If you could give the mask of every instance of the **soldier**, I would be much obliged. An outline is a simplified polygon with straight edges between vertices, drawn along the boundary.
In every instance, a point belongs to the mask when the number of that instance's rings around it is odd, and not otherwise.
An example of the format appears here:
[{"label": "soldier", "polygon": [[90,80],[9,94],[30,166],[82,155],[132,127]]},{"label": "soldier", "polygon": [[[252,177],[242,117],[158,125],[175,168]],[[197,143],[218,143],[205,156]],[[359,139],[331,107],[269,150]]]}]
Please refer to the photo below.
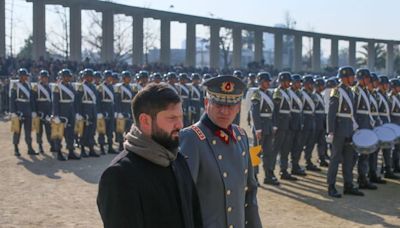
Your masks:
[{"label": "soldier", "polygon": [[354,71],[352,67],[346,67],[348,66],[339,68],[338,72],[338,76],[341,80],[340,84],[337,88],[333,89],[331,94],[327,119],[327,132],[328,130],[327,142],[332,144],[332,153],[327,175],[328,191],[329,196],[337,198],[341,198],[341,194],[337,192],[335,186],[338,167],[341,160],[344,183],[344,194],[363,196],[364,194],[353,185],[353,176],[352,172],[354,160],[356,155],[351,145],[353,132],[358,128],[358,126],[354,118],[355,106],[354,97],[350,87],[354,82]]},{"label": "soldier", "polygon": [[162,82],[162,77],[160,73],[157,72],[153,74],[153,82],[157,84],[158,84]]},{"label": "soldier", "polygon": [[303,88],[301,92],[302,96],[303,110],[303,116],[302,120],[303,122],[303,126],[301,132],[301,143],[299,148],[300,152],[296,158],[295,164],[298,165],[302,148],[304,148],[304,155],[306,162],[306,169],[310,171],[314,171],[319,172],[322,170],[316,166],[312,161],[312,154],[315,144],[316,122],[316,106],[318,99],[313,92],[314,88],[314,79],[312,75],[305,75],[302,80],[303,80]]},{"label": "soldier", "polygon": [[[240,70],[236,70],[233,72],[233,76],[237,77],[238,78],[243,82],[244,78],[244,77],[241,71]],[[233,123],[237,125],[240,125],[240,119],[241,111],[240,109]]]},{"label": "soldier", "polygon": [[189,110],[190,106],[191,95],[190,92],[191,89],[187,84],[189,80],[188,75],[185,73],[180,73],[179,76],[179,83],[177,84],[178,94],[181,98],[182,102],[183,114],[184,114],[183,121],[184,127],[185,127],[189,126],[190,122],[191,114]]},{"label": "soldier", "polygon": [[[61,122],[65,123],[64,130],[64,136],[66,144],[68,151],[68,158],[71,159],[80,159],[80,156],[76,155],[74,151],[74,132],[75,120],[81,120],[82,116],[76,112],[76,102],[75,98],[76,94],[75,90],[71,84],[72,74],[69,69],[62,69],[59,73],[61,80],[54,88],[52,98],[53,96],[52,109],[52,120],[57,124]],[[61,154],[61,139],[54,140],[54,145],[58,160],[64,161],[68,159]]]},{"label": "soldier", "polygon": [[170,88],[174,90],[177,94],[179,94],[178,89],[176,83],[177,85],[177,77],[175,72],[168,72],[166,76],[167,80],[167,82]]},{"label": "soldier", "polygon": [[[124,71],[120,74],[122,74],[122,84],[116,88],[116,93],[117,103],[116,101],[119,111],[118,116],[122,116],[125,120],[125,132],[128,132],[132,123],[131,106],[131,102],[134,97],[137,93],[138,91],[135,89],[130,85],[131,81],[131,73],[128,71]],[[123,151],[123,134],[119,133],[116,134],[116,139],[119,144],[119,151]]]},{"label": "soldier", "polygon": [[49,72],[46,70],[41,70],[40,75],[39,82],[33,87],[33,91],[36,103],[37,113],[40,118],[40,126],[39,130],[36,135],[40,153],[44,153],[42,136],[43,134],[43,128],[45,129],[46,137],[50,145],[50,152],[56,152],[53,144],[53,140],[51,140],[51,133],[50,118],[52,114],[52,104],[51,89],[49,85]]},{"label": "soldier", "polygon": [[[370,84],[370,79],[371,75],[369,70],[361,68],[356,70],[357,84],[353,88],[355,105],[356,107],[355,115],[355,119],[360,129],[372,129],[375,125],[375,121],[371,114],[371,109],[369,97],[369,93],[367,89],[367,85]],[[359,154],[357,158],[358,158],[358,181],[360,189],[369,189],[374,190],[378,187],[369,181],[367,177],[368,168],[368,155],[363,154]]]},{"label": "soldier", "polygon": [[140,71],[139,72],[137,78],[137,83],[136,87],[137,86],[139,91],[143,88],[148,84],[149,77],[149,73],[147,71],[143,70],[142,70]]},{"label": "soldier", "polygon": [[257,186],[248,150],[249,146],[247,136],[244,130],[232,123],[240,108],[240,103],[245,85],[242,81],[235,77],[229,76],[221,76],[208,80],[204,84],[207,88],[207,96],[205,100],[205,114],[198,123],[181,131],[180,138],[180,150],[188,157],[187,161],[198,191],[204,227],[261,227],[256,196]]},{"label": "soldier", "polygon": [[[390,107],[390,103],[388,97],[387,98],[387,93],[389,89],[389,80],[387,76],[385,76],[381,75],[380,77],[379,75],[379,88],[377,92],[378,101],[379,107],[379,114],[381,121],[382,119],[382,124],[389,123],[391,122],[391,116],[390,111],[391,111]],[[390,179],[399,179],[399,177],[393,173],[392,168],[392,159],[391,161],[392,154],[392,150],[390,149],[382,149],[384,161],[385,166],[383,167],[384,171],[384,177]]]},{"label": "soldier", "polygon": [[102,73],[99,71],[94,71],[94,83],[97,87],[98,86],[102,83]]},{"label": "soldier", "polygon": [[281,154],[281,173],[282,179],[293,180],[297,180],[297,178],[290,175],[289,176],[287,170],[288,168],[288,156],[290,151],[291,156],[292,166],[292,175],[306,176],[305,171],[301,168],[299,164],[299,160],[302,149],[302,140],[301,133],[303,126],[303,105],[301,93],[300,89],[301,87],[301,76],[297,74],[291,75],[291,87],[287,89],[290,99],[291,109],[291,116],[286,120],[289,121],[289,131],[285,139],[283,149],[284,153]]},{"label": "soldier", "polygon": [[[379,79],[376,73],[371,73],[371,78],[370,82],[367,86],[369,91],[369,97],[371,106],[371,114],[375,122],[375,126],[378,126],[382,124],[382,120],[380,119],[379,112],[378,98],[377,91],[378,86],[379,82]],[[377,151],[369,155],[369,172],[368,176],[371,182],[379,184],[386,184],[386,180],[384,180],[378,175],[377,168],[378,152],[379,154],[380,149],[377,150]]]},{"label": "soldier", "polygon": [[[277,153],[276,155],[277,150],[272,150],[273,134],[274,105],[272,97],[272,93],[268,90],[270,86],[271,78],[270,74],[267,72],[259,72],[257,76],[257,80],[259,84],[259,88],[252,93],[251,102],[252,100],[251,112],[253,123],[253,130],[256,136],[254,139],[257,145],[261,143],[263,153],[262,157],[263,161],[263,166],[265,174],[264,184],[275,185],[279,185],[279,181],[277,179],[274,174],[274,168],[276,163]],[[258,167],[254,170],[257,172]]]},{"label": "soldier", "polygon": [[94,137],[96,133],[96,116],[98,120],[104,117],[102,113],[97,113],[97,109],[98,95],[95,85],[93,83],[94,78],[92,69],[86,68],[83,72],[83,81],[81,85],[79,85],[77,95],[77,104],[78,113],[85,119],[85,123],[84,127],[83,134],[80,140],[81,146],[81,157],[88,157],[85,150],[85,146],[89,148],[89,156],[98,157],[100,156],[94,151],[94,147],[95,143]]},{"label": "soldier", "polygon": [[[278,78],[279,86],[275,89],[273,94],[274,108],[273,130],[274,134],[273,150],[273,154],[277,154],[280,153],[280,157],[288,157],[288,150],[285,150],[285,140],[289,133],[289,120],[291,116],[291,100],[287,92],[290,85],[291,79],[291,74],[288,72],[279,72]],[[286,171],[281,173],[281,179],[296,180],[296,178],[292,176]],[[275,178],[273,171],[271,174]],[[271,166],[274,170],[275,165]]]},{"label": "soldier", "polygon": [[[34,95],[28,82],[29,76],[27,69],[21,67],[18,71],[19,80],[13,84],[11,89],[10,104],[10,110],[12,118],[18,117],[20,121],[20,128],[24,126],[25,137],[25,141],[27,145],[29,155],[38,155],[38,153],[33,149],[32,144],[31,132],[32,126],[32,118],[35,118],[37,115]],[[13,136],[13,140],[15,156],[20,156],[20,154],[18,146],[20,138],[21,131],[20,129],[18,134],[14,132]]]},{"label": "soldier", "polygon": [[98,137],[98,141],[100,145],[101,154],[105,155],[106,153],[104,149],[105,139],[105,135],[107,136],[107,140],[108,148],[107,152],[110,154],[114,154],[118,153],[113,149],[113,134],[115,126],[115,118],[119,115],[119,118],[123,118],[121,113],[117,113],[117,116],[115,116],[114,113],[118,112],[118,107],[116,107],[115,96],[113,84],[113,76],[112,71],[106,70],[104,73],[105,80],[96,88],[99,94],[98,109],[98,113],[100,113],[104,116],[106,128],[106,134],[101,134],[99,133]]},{"label": "soldier", "polygon": [[[400,80],[396,78],[397,79],[392,79],[390,80],[391,88],[390,98],[391,106],[391,122],[396,124],[399,125],[400,123],[400,94],[399,96],[400,88]],[[392,161],[393,173],[398,172],[400,172],[399,156],[400,148],[399,144],[395,144],[393,151],[392,157]]]},{"label": "soldier", "polygon": [[322,94],[322,90],[323,92],[325,88],[325,83],[324,79],[320,78],[314,80],[314,85],[315,89],[314,96],[316,97],[315,120],[316,125],[315,126],[315,139],[314,141],[316,145],[317,143],[317,149],[319,158],[319,162],[321,167],[328,167],[328,162],[326,161],[327,145],[326,140],[325,142],[326,132],[326,123],[325,102]]},{"label": "soldier", "polygon": [[200,87],[201,80],[201,76],[197,73],[193,73],[192,76],[192,84],[190,88],[190,109],[191,115],[190,124],[193,124],[199,120],[201,115],[203,114],[204,108],[204,101],[203,90],[201,86]]}]

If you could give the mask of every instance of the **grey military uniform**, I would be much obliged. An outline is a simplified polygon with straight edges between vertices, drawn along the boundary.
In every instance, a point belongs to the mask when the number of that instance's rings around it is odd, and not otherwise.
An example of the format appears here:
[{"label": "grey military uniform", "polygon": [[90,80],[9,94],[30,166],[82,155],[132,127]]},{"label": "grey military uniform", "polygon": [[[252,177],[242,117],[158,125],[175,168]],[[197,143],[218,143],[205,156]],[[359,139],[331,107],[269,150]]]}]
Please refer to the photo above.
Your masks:
[{"label": "grey military uniform", "polygon": [[317,144],[317,148],[318,154],[320,160],[323,161],[326,159],[325,156],[327,149],[327,144],[325,139],[326,133],[326,120],[325,105],[323,96],[320,93],[316,92],[314,93],[317,103],[316,101],[315,120],[315,143]]},{"label": "grey military uniform", "polygon": [[[382,124],[389,123],[391,122],[391,113],[390,115],[391,108],[389,100],[386,94],[382,93],[381,91],[377,91],[377,95],[379,108],[379,114]],[[390,149],[382,149],[385,166],[385,168],[387,172],[391,172],[392,158],[392,150]]]},{"label": "grey military uniform", "polygon": [[236,227],[240,228],[249,227],[262,227],[259,216],[256,196],[257,190],[257,185],[254,175],[249,152],[248,140],[245,132],[235,125],[232,125],[232,131],[229,135],[229,142],[225,142],[220,137],[216,135],[217,128],[205,114],[200,121],[191,127],[183,129],[180,134],[180,148],[182,153],[186,155],[188,164],[198,191],[200,201],[204,227],[209,228]]},{"label": "grey military uniform", "polygon": [[[381,124],[381,120],[379,116],[379,106],[377,96],[377,92],[375,91],[373,91],[369,93],[369,98],[371,106],[371,114],[375,122],[375,126],[379,126]],[[370,154],[368,163],[369,169],[369,175],[370,177],[374,177],[377,176],[377,166],[378,154],[380,150],[379,148],[377,151],[371,154]]]},{"label": "grey military uniform", "polygon": [[293,163],[298,165],[302,149],[304,148],[305,158],[307,165],[311,165],[312,152],[315,144],[314,142],[316,126],[315,111],[317,99],[314,94],[304,89],[302,91],[303,113],[302,117],[303,117],[302,121],[303,125],[301,132],[301,139],[302,143],[299,147],[300,153],[298,155]]},{"label": "grey military uniform", "polygon": [[[400,95],[398,94],[393,94],[393,92],[390,96],[391,108],[391,122],[396,124],[399,125],[400,123]],[[400,166],[399,160],[400,160],[399,155],[400,157],[400,148],[399,144],[396,144],[393,151],[392,156],[392,167],[395,168],[399,168]]]}]

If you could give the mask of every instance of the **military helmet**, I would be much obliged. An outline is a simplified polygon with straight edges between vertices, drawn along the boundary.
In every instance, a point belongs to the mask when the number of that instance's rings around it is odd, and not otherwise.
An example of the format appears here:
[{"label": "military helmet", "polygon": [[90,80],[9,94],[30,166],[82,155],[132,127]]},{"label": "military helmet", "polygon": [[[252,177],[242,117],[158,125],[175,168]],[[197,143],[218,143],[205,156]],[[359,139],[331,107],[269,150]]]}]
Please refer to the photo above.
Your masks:
[{"label": "military helmet", "polygon": [[269,72],[259,72],[257,75],[257,81],[261,82],[261,81],[265,80],[269,81],[273,80],[271,78],[271,76]]},{"label": "military helmet", "polygon": [[400,79],[396,78],[392,78],[394,79],[390,79],[390,83],[391,87],[396,87],[400,86]]},{"label": "military helmet", "polygon": [[353,76],[355,75],[354,70],[351,66],[343,66],[345,67],[340,67],[338,70],[337,77],[340,78],[344,78],[348,77]]},{"label": "military helmet", "polygon": [[298,74],[294,74],[292,75],[291,76],[291,81],[294,82],[302,82],[301,76]]},{"label": "military helmet", "polygon": [[379,79],[376,73],[372,72],[370,73],[371,77],[371,80],[372,82],[377,81],[379,81]]},{"label": "military helmet", "polygon": [[174,72],[168,72],[167,75],[167,79],[176,79],[177,77],[176,73]]},{"label": "military helmet", "polygon": [[359,68],[361,69],[357,69],[356,72],[356,76],[357,80],[361,80],[368,77],[370,78],[371,76],[371,74],[369,70],[365,68]]},{"label": "military helmet", "polygon": [[19,77],[20,76],[29,76],[29,73],[27,69],[25,68],[20,68],[17,73]]},{"label": "military helmet", "polygon": [[334,77],[330,77],[332,78],[328,78],[326,81],[326,87],[331,88],[333,88],[337,86],[338,84],[338,82],[336,78]]},{"label": "military helmet", "polygon": [[377,78],[379,78],[379,83],[384,84],[388,84],[389,82],[389,81],[388,77],[384,75],[381,75]]},{"label": "military helmet", "polygon": [[241,79],[243,79],[243,75],[241,71],[239,70],[234,70],[233,75],[233,76],[237,77]]},{"label": "military helmet", "polygon": [[122,77],[131,77],[131,72],[127,70],[125,70],[121,72]]},{"label": "military helmet", "polygon": [[183,79],[184,80],[189,80],[189,78],[187,74],[188,73],[180,73],[178,77],[180,81],[181,80]]},{"label": "military helmet", "polygon": [[206,74],[203,74],[203,79],[206,80],[212,78],[212,75],[208,73],[204,73]]},{"label": "military helmet", "polygon": [[119,78],[119,73],[115,72],[112,73],[112,78],[116,79],[117,81]]},{"label": "military helmet", "polygon": [[192,73],[191,76],[192,80],[201,80],[200,74],[198,73]]},{"label": "military helmet", "polygon": [[104,77],[107,78],[105,77],[110,77],[111,76],[112,78],[113,72],[112,70],[105,70],[103,73]]},{"label": "military helmet", "polygon": [[41,77],[49,77],[49,72],[46,70],[41,70],[39,74]]},{"label": "military helmet", "polygon": [[58,74],[59,76],[64,77],[71,77],[72,75],[71,71],[69,69],[65,68],[61,70],[58,72]]},{"label": "military helmet", "polygon": [[155,72],[155,74],[154,72],[152,76],[154,81],[156,78],[158,80],[162,80],[162,77],[160,73],[159,72]]},{"label": "military helmet", "polygon": [[93,76],[96,78],[100,78],[101,80],[102,76],[102,72],[100,71],[94,71]]},{"label": "military helmet", "polygon": [[254,73],[248,73],[248,77],[251,78],[256,78],[256,74]]},{"label": "military helmet", "polygon": [[290,81],[292,80],[291,75],[291,73],[289,72],[280,72],[278,75],[278,81],[281,82],[286,81]]},{"label": "military helmet", "polygon": [[139,71],[137,77],[138,79],[147,78],[149,77],[149,75],[148,71],[144,70],[140,70],[142,71]]},{"label": "military helmet", "polygon": [[94,72],[93,69],[87,68],[85,69],[84,69],[82,73],[83,73],[83,77],[88,76],[94,76]]},{"label": "military helmet", "polygon": [[311,75],[304,75],[302,78],[302,80],[303,84],[308,83],[314,84],[314,77]]},{"label": "military helmet", "polygon": [[325,80],[322,78],[317,78],[313,80],[315,81],[314,82],[315,86],[325,86]]}]

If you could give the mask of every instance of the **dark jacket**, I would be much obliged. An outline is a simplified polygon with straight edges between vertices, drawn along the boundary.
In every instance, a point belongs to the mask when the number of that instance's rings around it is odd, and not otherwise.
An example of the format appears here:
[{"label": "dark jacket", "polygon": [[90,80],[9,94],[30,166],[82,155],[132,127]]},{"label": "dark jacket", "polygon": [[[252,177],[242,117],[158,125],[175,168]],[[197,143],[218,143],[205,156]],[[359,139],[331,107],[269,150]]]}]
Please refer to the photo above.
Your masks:
[{"label": "dark jacket", "polygon": [[183,227],[187,228],[202,227],[200,208],[198,197],[190,172],[183,155],[179,154],[176,160],[168,167],[163,167],[155,164],[131,152],[124,151],[113,160],[110,167],[106,169],[102,175],[99,185],[99,191],[97,199],[97,203],[105,228],[152,228],[167,227],[176,228]]}]

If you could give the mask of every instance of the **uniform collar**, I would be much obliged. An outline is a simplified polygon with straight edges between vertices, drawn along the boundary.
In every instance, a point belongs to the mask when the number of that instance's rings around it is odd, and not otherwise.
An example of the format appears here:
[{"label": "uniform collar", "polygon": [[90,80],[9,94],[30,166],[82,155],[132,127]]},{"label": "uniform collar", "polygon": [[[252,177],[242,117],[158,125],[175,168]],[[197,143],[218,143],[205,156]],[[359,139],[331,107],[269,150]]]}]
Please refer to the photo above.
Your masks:
[{"label": "uniform collar", "polygon": [[227,144],[229,144],[229,139],[231,138],[235,143],[236,141],[236,137],[231,125],[226,129],[221,128],[212,122],[210,118],[209,118],[207,114],[204,114],[201,118],[201,123],[202,123],[208,128],[222,141]]}]

